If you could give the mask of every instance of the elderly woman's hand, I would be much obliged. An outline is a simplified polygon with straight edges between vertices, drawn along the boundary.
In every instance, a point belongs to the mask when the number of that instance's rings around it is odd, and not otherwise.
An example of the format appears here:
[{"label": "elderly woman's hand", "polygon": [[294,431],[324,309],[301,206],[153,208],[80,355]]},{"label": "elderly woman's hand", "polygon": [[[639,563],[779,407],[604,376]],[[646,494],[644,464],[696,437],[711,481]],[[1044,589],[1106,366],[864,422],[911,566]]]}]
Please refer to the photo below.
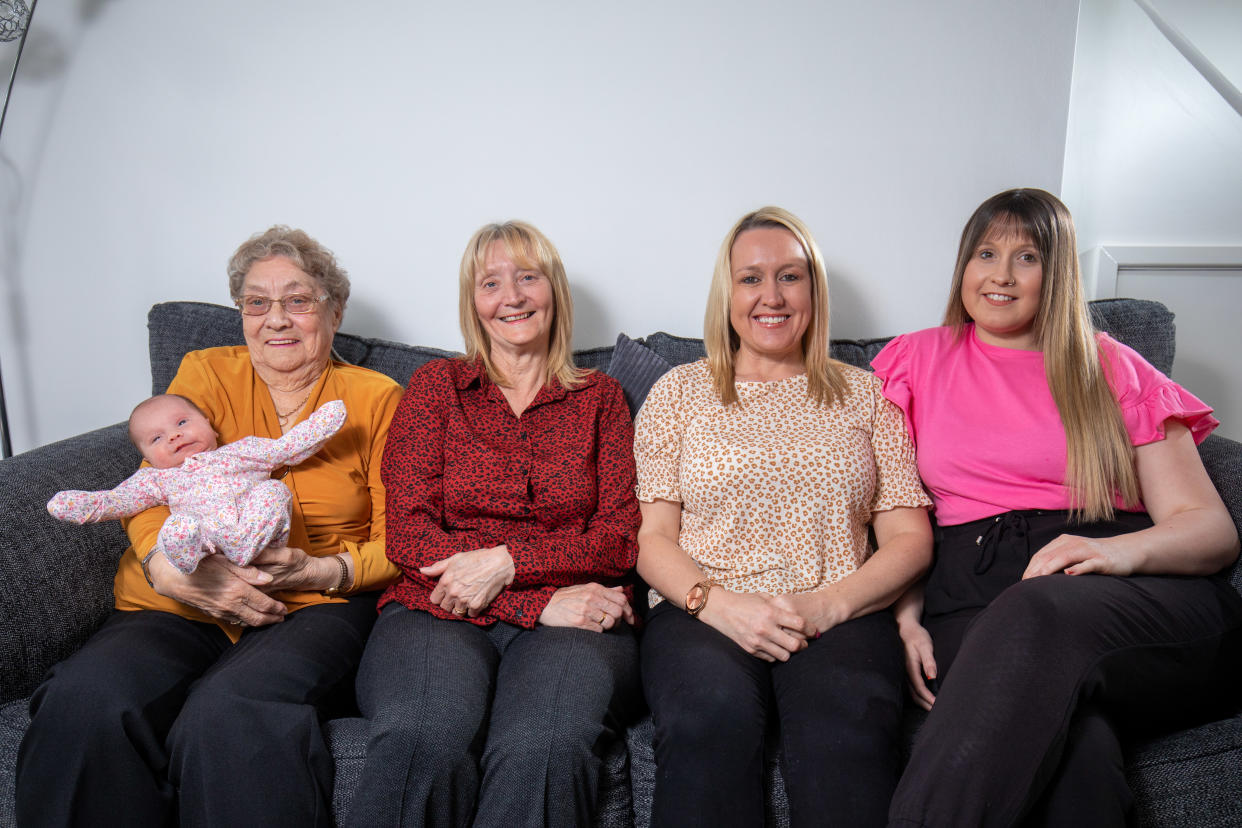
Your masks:
[{"label": "elderly woman's hand", "polygon": [[622,619],[631,624],[635,622],[634,614],[621,586],[607,587],[595,582],[560,588],[555,591],[539,618],[539,623],[546,626],[573,627],[600,632],[611,629]]},{"label": "elderly woman's hand", "polygon": [[475,617],[485,610],[502,590],[511,583],[515,574],[514,563],[505,545],[457,553],[429,566],[420,568],[420,573],[439,579],[429,598],[431,603],[457,615]]},{"label": "elderly woman's hand", "polygon": [[337,586],[341,581],[341,569],[336,557],[343,557],[347,565],[346,587],[353,581],[353,570],[348,555],[315,557],[307,554],[299,548],[271,546],[263,550],[251,562],[251,566],[270,576],[272,580],[260,588],[267,592],[286,590],[321,591]]},{"label": "elderly woman's hand", "polygon": [[740,593],[718,587],[712,593],[699,618],[726,635],[749,654],[768,662],[787,661],[789,657],[807,646],[807,636],[816,633],[812,625],[786,603],[762,593]]},{"label": "elderly woman's hand", "polygon": [[271,576],[254,567],[237,567],[221,555],[209,555],[203,559],[193,573],[185,574],[176,569],[161,553],[150,558],[148,569],[155,592],[196,608],[213,617],[234,624],[249,626],[262,626],[282,621],[287,611],[285,605],[260,591],[272,581]]}]

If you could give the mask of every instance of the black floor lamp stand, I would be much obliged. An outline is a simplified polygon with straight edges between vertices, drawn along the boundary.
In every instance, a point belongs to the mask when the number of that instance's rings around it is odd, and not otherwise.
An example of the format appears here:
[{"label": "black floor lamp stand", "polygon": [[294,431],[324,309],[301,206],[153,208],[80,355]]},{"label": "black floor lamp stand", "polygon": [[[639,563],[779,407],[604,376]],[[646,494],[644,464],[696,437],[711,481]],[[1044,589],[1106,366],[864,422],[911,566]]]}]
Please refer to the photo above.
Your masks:
[{"label": "black floor lamp stand", "polygon": [[[3,109],[0,113],[0,135],[2,135],[8,107],[19,63],[37,0],[30,0],[28,7],[23,0],[0,0],[0,41],[7,42],[19,40],[17,51],[5,96]],[[5,400],[2,374],[0,374],[0,458],[12,457],[12,448],[9,423]]]}]

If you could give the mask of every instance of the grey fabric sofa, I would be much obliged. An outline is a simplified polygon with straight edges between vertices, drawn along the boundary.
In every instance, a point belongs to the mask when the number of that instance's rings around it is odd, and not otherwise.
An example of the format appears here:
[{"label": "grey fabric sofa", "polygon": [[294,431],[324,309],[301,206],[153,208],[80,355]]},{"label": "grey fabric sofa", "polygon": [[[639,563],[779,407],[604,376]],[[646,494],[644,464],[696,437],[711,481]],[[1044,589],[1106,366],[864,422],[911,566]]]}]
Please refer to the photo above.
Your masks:
[{"label": "grey fabric sofa", "polygon": [[[136,469],[139,459],[120,423],[0,461],[0,758],[0,828],[14,825],[14,768],[17,748],[27,723],[26,700],[50,665],[74,652],[102,622],[112,606],[111,584],[119,556],[127,544],[117,522],[80,527],[60,523],[48,517],[44,506],[53,492],[65,488],[103,489],[112,487]],[[1236,707],[1217,720],[1194,728],[1135,734],[1127,749],[1128,774],[1136,793],[1140,825],[1200,827],[1242,825],[1242,688],[1236,688]],[[214,305],[181,302],[156,305],[148,315],[153,392],[164,390],[186,351],[243,341],[237,311]],[[596,825],[623,828],[648,826],[654,774],[651,719],[642,717],[628,723],[608,752]],[[635,341],[622,335],[615,346],[578,352],[578,364],[610,372],[622,382],[632,407],[637,408],[651,384],[668,367],[702,356],[701,341],[659,333]],[[1174,354],[1174,319],[1161,304],[1136,300],[1108,300],[1092,304],[1097,325],[1133,347],[1168,374]],[[341,334],[334,343],[342,359],[382,371],[403,384],[416,367],[448,352]],[[338,816],[347,810],[364,760],[366,725],[346,704],[326,724],[338,768],[334,805]],[[1242,529],[1242,445],[1213,435],[1200,447],[1202,457],[1236,524]],[[833,341],[834,357],[864,367],[887,340]],[[769,764],[769,825],[788,825],[783,790],[774,757]],[[1242,591],[1242,570],[1235,565],[1231,582]],[[917,716],[911,714],[908,731],[917,727]]]}]

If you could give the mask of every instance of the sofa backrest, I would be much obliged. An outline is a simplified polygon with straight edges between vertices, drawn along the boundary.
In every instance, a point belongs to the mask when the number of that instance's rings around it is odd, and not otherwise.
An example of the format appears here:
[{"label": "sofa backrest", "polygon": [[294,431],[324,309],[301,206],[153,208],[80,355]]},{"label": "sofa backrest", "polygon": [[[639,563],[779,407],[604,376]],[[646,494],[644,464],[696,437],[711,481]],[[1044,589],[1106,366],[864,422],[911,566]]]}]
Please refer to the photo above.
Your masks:
[{"label": "sofa backrest", "polygon": [[[161,393],[167,388],[186,353],[203,348],[243,344],[241,316],[234,308],[199,302],[171,302],[154,305],[148,315],[149,343],[153,393]],[[1092,302],[1090,306],[1095,325],[1136,350],[1163,373],[1171,373],[1174,354],[1174,315],[1158,302],[1132,299],[1111,299]],[[344,361],[377,370],[405,386],[412,372],[431,359],[453,355],[452,351],[342,333],[335,335],[334,348]],[[659,332],[631,340],[644,346],[672,366],[703,357],[702,340]],[[831,341],[833,357],[865,369],[890,337],[871,339]],[[609,371],[615,345],[575,351],[577,365]]]}]

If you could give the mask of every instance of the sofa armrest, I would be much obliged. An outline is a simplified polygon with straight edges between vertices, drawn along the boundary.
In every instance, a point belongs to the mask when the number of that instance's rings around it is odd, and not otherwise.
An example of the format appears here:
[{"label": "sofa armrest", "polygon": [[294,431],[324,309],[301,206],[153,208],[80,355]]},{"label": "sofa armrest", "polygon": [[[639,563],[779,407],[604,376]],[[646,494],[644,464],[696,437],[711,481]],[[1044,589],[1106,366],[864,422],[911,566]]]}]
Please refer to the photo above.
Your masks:
[{"label": "sofa armrest", "polygon": [[125,424],[121,423],[49,445],[0,461],[0,584],[0,618],[4,618],[4,632],[0,640],[0,704],[30,694],[50,666],[74,652],[103,621],[113,607],[112,584],[119,558],[129,543],[118,521],[79,526],[55,520],[46,512],[46,503],[55,492],[69,488],[91,490],[112,488],[136,470],[141,458],[129,442]]},{"label": "sofa armrest", "polygon": [[[1199,447],[1200,456],[1211,479],[1222,498],[1241,536],[1242,534],[1242,443],[1214,434],[1207,437]],[[1242,594],[1242,557],[1233,566],[1230,575],[1231,584]]]}]

